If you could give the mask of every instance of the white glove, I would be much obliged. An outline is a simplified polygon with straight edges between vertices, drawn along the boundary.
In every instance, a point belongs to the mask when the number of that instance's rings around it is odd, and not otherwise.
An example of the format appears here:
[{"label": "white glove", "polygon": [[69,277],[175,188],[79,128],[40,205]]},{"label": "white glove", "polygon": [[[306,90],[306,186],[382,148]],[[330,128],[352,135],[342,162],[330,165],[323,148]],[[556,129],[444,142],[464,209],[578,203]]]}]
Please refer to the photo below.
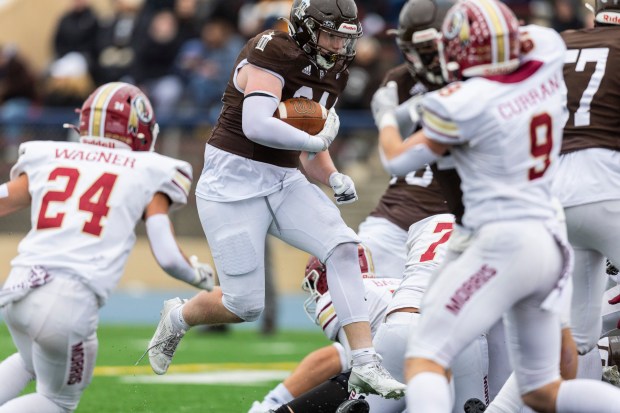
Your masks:
[{"label": "white glove", "polygon": [[376,126],[380,129],[385,126],[389,125],[396,126],[395,123],[396,123],[394,113],[398,104],[398,96],[397,83],[394,81],[389,81],[386,85],[378,89],[374,94],[371,101],[371,109]]},{"label": "white glove", "polygon": [[358,198],[353,180],[348,176],[338,172],[335,172],[330,175],[329,179],[329,183],[334,192],[334,196],[337,204],[346,204],[355,202]]},{"label": "white glove", "polygon": [[190,257],[190,263],[194,270],[195,276],[194,282],[192,283],[195,287],[209,291],[212,291],[215,283],[214,278],[214,271],[212,267],[208,264],[199,262],[197,257],[194,255]]},{"label": "white glove", "polygon": [[[322,130],[317,134],[313,136],[322,140],[323,142],[323,147],[319,151],[325,151],[331,144],[335,138],[338,132],[340,124],[339,117],[336,112],[333,106],[328,112],[328,114]],[[308,158],[308,159],[312,159],[316,156],[316,152],[310,152]]]},{"label": "white glove", "polygon": [[422,101],[425,94],[420,94],[413,96],[402,104],[407,106],[410,118],[414,125],[419,125],[421,121],[422,115]]}]

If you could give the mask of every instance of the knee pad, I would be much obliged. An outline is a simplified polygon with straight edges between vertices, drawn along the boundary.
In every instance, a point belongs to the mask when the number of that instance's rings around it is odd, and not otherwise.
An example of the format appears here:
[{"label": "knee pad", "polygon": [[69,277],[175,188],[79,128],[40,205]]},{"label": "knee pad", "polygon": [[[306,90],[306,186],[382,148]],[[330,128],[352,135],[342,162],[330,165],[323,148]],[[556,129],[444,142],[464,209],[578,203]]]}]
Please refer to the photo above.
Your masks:
[{"label": "knee pad", "polygon": [[256,321],[261,315],[264,308],[264,296],[257,297],[254,295],[247,295],[232,297],[229,295],[224,295],[222,301],[225,307],[234,314],[246,322]]}]

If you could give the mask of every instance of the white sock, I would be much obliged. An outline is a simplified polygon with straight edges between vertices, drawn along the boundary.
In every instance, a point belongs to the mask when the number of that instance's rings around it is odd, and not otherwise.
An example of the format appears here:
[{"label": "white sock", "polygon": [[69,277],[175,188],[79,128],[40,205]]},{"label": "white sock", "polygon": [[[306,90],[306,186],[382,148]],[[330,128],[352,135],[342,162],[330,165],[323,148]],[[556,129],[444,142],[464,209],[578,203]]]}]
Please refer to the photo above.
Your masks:
[{"label": "white sock", "polygon": [[190,329],[191,325],[190,327],[186,322],[183,317],[182,310],[185,304],[183,304],[180,306],[175,308],[170,311],[170,316],[173,327],[178,330],[182,330],[186,332]]},{"label": "white sock", "polygon": [[10,400],[19,396],[29,382],[34,379],[34,375],[27,371],[22,359],[19,353],[15,353],[4,360],[0,365],[0,383],[3,383],[0,387],[0,406]]},{"label": "white sock", "polygon": [[581,379],[562,381],[556,401],[556,413],[617,413],[620,405],[620,389],[601,381]]},{"label": "white sock", "polygon": [[378,359],[375,349],[372,346],[367,348],[363,348],[354,350],[351,350],[352,366],[358,366],[371,363],[376,363]]},{"label": "white sock", "polygon": [[577,378],[585,379],[601,380],[602,374],[602,367],[600,353],[598,347],[596,347],[584,355],[578,356],[578,363]]},{"label": "white sock", "polygon": [[514,373],[512,373],[504,384],[497,396],[492,401],[485,411],[485,413],[505,413],[520,412],[524,405],[518,387]]},{"label": "white sock", "polygon": [[413,412],[436,413],[450,413],[452,410],[452,402],[449,384],[447,378],[440,374],[429,372],[425,372],[415,375],[408,383],[406,392],[407,406],[407,411]]},{"label": "white sock", "polygon": [[285,404],[293,400],[294,398],[284,384],[280,383],[272,390],[265,396],[265,400],[269,399],[278,404],[281,405]]}]

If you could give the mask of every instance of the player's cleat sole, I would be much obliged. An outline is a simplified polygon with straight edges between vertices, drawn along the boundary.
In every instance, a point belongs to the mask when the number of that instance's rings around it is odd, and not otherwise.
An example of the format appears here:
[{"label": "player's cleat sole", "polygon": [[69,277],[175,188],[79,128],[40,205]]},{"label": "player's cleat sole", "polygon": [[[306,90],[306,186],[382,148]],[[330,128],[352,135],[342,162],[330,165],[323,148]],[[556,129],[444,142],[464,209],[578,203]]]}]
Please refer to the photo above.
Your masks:
[{"label": "player's cleat sole", "polygon": [[485,403],[480,400],[476,398],[470,398],[465,402],[464,407],[464,412],[467,413],[482,413],[486,410],[486,406]]},{"label": "player's cleat sole", "polygon": [[388,371],[384,367],[379,364],[372,363],[359,366],[354,366],[351,371],[348,384],[348,392],[352,391],[359,394],[377,394],[387,399],[398,399],[403,398],[406,386],[394,379]]},{"label": "player's cleat sole", "polygon": [[335,413],[370,413],[370,407],[367,401],[363,399],[354,399],[352,400],[348,400],[342,403],[337,409]]}]

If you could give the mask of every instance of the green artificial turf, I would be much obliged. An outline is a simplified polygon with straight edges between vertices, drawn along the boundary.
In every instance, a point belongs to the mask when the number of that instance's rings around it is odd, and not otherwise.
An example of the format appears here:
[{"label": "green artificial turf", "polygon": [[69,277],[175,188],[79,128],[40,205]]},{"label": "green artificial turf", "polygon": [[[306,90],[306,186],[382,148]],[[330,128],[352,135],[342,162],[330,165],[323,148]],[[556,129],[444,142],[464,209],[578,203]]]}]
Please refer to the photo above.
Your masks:
[{"label": "green artificial turf", "polygon": [[[204,333],[197,329],[191,330],[181,342],[170,370],[165,376],[158,377],[151,371],[146,358],[136,368],[134,364],[145,350],[155,326],[100,326],[99,331],[99,350],[94,380],[84,394],[76,413],[159,412],[189,412],[246,413],[254,400],[260,400],[281,379],[266,377],[247,383],[236,383],[238,379],[255,373],[281,376],[311,351],[329,343],[320,332],[285,331],[269,336],[264,336],[254,331],[234,329],[227,333]],[[5,324],[0,321],[0,360],[13,353],[15,349]],[[177,377],[196,382],[192,384],[184,383],[143,383],[138,380],[168,379]],[[29,385],[25,392],[34,391],[34,385]],[[206,385],[203,379],[212,381]]]}]

